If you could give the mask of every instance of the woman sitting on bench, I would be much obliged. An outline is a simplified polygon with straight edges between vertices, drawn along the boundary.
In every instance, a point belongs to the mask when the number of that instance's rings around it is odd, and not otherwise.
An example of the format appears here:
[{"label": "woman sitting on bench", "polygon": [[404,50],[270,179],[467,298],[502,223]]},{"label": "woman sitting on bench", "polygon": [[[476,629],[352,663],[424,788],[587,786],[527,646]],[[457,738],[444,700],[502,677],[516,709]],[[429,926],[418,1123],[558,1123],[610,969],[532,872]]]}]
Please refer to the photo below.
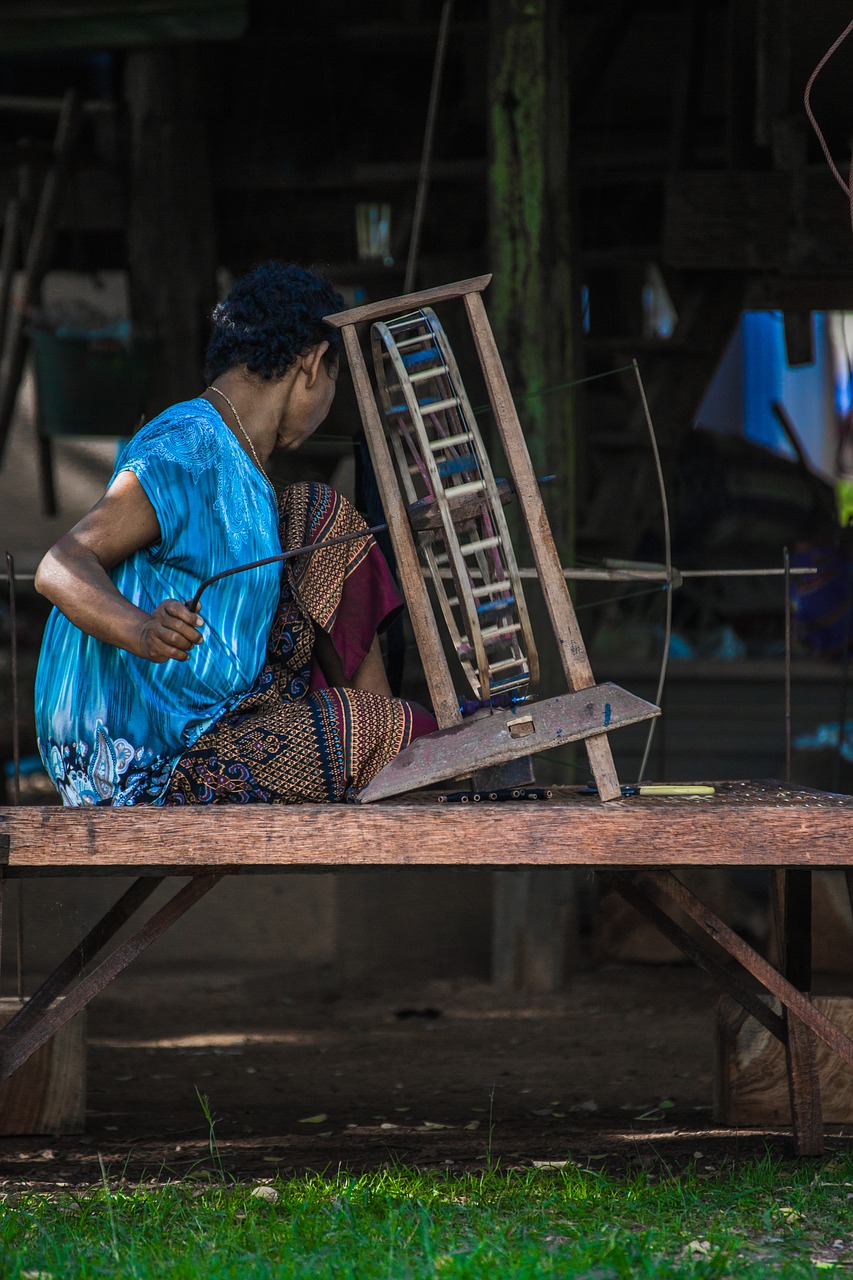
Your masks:
[{"label": "woman sitting on bench", "polygon": [[414,737],[436,727],[427,712],[391,695],[376,635],[402,608],[402,600],[378,547],[370,535],[214,583],[204,593],[204,618],[187,607],[202,581],[223,570],[366,527],[348,502],[322,483],[294,484],[277,497],[264,469],[273,449],[296,450],[324,422],[334,397],[341,335],[321,318],[343,308],[343,300],[322,277],[295,266],[269,262],[238,282],[214,313],[202,396],[172,407],[140,429],[122,453],[104,498],[43,557],[35,585],[55,606],[46,628],[36,682],[36,714],[41,756],[66,805],[340,801],[359,790]]}]

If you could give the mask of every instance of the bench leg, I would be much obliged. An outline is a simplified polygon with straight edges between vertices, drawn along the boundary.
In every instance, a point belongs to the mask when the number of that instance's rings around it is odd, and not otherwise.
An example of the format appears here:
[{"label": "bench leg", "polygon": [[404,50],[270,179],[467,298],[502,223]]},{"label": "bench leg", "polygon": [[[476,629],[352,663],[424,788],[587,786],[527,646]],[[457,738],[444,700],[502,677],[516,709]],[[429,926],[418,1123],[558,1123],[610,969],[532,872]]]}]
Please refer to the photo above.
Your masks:
[{"label": "bench leg", "polygon": [[209,873],[195,876],[181,889],[133,935],[117,947],[61,1001],[48,1008],[34,1025],[21,1028],[18,1033],[0,1033],[0,1080],[8,1078],[39,1048],[78,1013],[116,977],[228,873]]},{"label": "bench leg", "polygon": [[[808,869],[775,869],[772,874],[772,888],[780,967],[788,981],[807,996],[811,988],[812,871]],[[794,1141],[797,1155],[816,1156],[824,1152],[822,1110],[816,1056],[815,1036],[808,1026],[788,1008],[784,1007],[786,1058]]]},{"label": "bench leg", "polygon": [[[721,947],[781,1002],[791,1092],[793,1128],[798,1154],[821,1154],[823,1143],[819,1085],[815,1064],[815,1036],[825,1043],[846,1062],[853,1066],[853,1041],[812,1004],[806,989],[810,986],[811,927],[810,870],[781,872],[784,898],[776,897],[783,909],[780,936],[784,945],[780,966],[786,970],[785,975],[751,947],[669,871],[646,869],[635,880],[624,872],[605,873],[615,877],[621,892],[627,883],[633,900],[660,928],[660,921],[648,907],[649,903],[666,917],[668,933],[688,954],[701,944],[677,936],[683,932],[668,915],[674,905],[687,914],[715,944]],[[780,1031],[750,1006],[756,997],[743,998],[730,986],[731,979],[717,980],[776,1035]],[[713,959],[701,945],[706,971],[713,972]]]},{"label": "bench leg", "polygon": [[576,874],[575,869],[553,867],[494,872],[494,918],[492,940],[492,981],[499,988],[526,992],[531,995],[555,993],[565,989],[569,964],[568,948],[571,916],[574,910]]}]

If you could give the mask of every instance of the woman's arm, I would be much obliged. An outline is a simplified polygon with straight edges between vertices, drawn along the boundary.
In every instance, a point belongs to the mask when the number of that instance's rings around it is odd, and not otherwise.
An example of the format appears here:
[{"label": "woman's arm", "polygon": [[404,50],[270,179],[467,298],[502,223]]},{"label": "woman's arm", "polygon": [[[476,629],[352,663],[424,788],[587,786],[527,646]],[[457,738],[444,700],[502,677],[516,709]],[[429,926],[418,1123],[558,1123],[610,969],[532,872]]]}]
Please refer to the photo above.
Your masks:
[{"label": "woman's arm", "polygon": [[156,513],[136,476],[130,471],[121,472],[99,503],[45,555],[38,568],[34,584],[72,623],[96,638],[154,662],[186,659],[191,648],[203,639],[198,629],[203,619],[177,600],[165,600],[151,613],[144,612],[121,595],[106,572],[137,551],[158,541],[161,535]]}]

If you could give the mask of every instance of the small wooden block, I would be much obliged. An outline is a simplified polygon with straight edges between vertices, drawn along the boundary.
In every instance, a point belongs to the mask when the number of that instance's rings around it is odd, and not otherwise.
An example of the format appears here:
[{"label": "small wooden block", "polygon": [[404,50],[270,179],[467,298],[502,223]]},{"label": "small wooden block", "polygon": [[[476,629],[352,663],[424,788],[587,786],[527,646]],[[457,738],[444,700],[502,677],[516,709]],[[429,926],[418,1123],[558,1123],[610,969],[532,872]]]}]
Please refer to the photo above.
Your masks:
[{"label": "small wooden block", "polygon": [[[719,1001],[716,1028],[716,1064],[714,1086],[714,1119],[719,1124],[737,1126],[791,1125],[791,1110],[784,1046],[727,995]],[[824,1123],[853,1123],[853,1071],[819,1039],[816,1046],[816,1060]],[[853,1034],[853,997],[814,997],[813,1004],[848,1035]],[[777,1012],[781,1009],[777,999],[768,1001]]]},{"label": "small wooden block", "polygon": [[[74,1134],[83,1132],[85,1126],[86,1084],[85,1012],[74,1018],[43,1046],[7,1080],[0,1083],[0,1135]],[[24,1003],[16,998],[5,997],[0,1000],[0,1026],[7,1024]]]}]

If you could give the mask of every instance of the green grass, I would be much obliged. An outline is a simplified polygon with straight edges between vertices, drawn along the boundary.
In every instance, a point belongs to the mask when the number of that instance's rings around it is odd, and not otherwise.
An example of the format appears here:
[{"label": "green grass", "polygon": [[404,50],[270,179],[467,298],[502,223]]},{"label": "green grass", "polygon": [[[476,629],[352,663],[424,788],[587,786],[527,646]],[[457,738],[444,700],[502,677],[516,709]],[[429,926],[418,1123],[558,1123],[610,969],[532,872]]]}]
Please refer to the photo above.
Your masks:
[{"label": "green grass", "polygon": [[399,1168],[366,1174],[310,1175],[269,1182],[265,1199],[252,1194],[253,1185],[202,1185],[197,1181],[121,1188],[104,1186],[82,1193],[24,1194],[8,1198],[0,1214],[0,1274],[4,1280],[199,1280],[246,1280],[316,1276],[358,1280],[469,1277],[581,1277],[590,1280],[643,1277],[752,1278],[810,1276],[853,1268],[852,1204],[853,1158],[785,1165],[766,1160],[705,1177],[693,1170],[677,1178],[615,1178],[573,1167],[463,1175]]}]

